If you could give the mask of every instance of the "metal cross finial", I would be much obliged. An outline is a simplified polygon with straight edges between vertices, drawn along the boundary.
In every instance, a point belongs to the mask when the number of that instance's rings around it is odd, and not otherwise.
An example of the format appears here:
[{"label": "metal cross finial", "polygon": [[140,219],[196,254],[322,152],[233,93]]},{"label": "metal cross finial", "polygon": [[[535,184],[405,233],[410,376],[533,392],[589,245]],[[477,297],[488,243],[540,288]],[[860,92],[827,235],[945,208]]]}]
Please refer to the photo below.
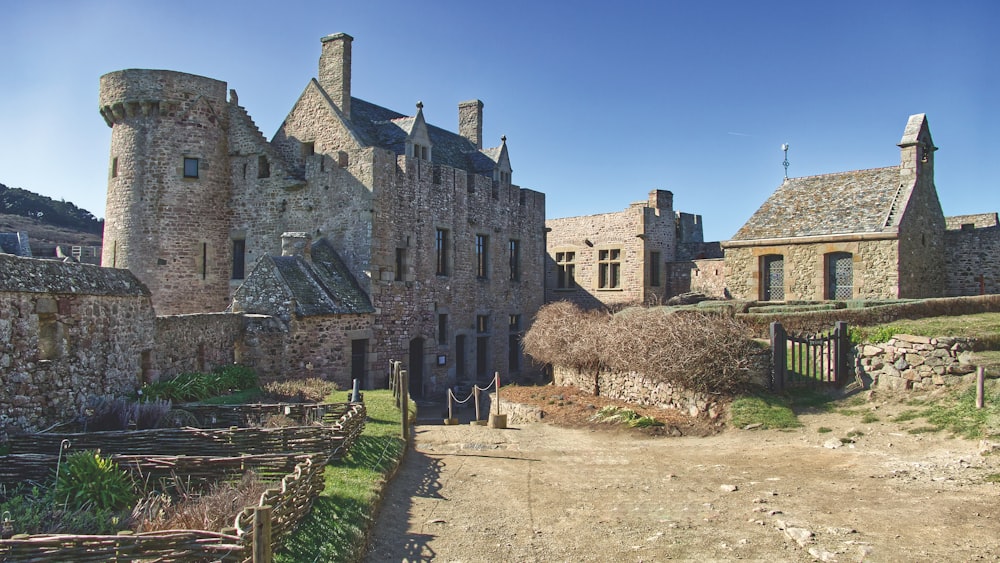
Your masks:
[{"label": "metal cross finial", "polygon": [[784,179],[787,180],[788,178],[788,170],[789,162],[787,157],[788,153],[789,145],[790,144],[784,143],[781,146],[781,148],[784,153],[784,159],[782,163],[784,168]]}]

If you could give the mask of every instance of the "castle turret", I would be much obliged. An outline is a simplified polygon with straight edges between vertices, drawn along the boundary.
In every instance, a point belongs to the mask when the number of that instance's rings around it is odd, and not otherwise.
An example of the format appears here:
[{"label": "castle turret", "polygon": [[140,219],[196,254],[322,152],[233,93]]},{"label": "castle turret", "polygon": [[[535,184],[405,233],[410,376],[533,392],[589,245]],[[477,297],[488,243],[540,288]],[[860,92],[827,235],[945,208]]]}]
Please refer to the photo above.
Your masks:
[{"label": "castle turret", "polygon": [[228,154],[228,115],[225,82],[174,71],[130,69],[105,74],[100,81],[100,112],[112,130],[111,151],[102,266],[129,269],[150,289],[157,314],[176,314],[223,310],[228,304],[232,256],[230,222],[231,175]]}]

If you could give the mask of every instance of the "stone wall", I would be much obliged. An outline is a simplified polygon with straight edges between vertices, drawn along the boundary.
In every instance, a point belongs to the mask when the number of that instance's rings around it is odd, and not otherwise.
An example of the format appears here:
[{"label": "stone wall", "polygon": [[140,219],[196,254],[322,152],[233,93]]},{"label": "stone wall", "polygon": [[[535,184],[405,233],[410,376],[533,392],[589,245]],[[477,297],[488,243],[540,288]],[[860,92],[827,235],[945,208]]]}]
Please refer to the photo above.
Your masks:
[{"label": "stone wall", "polygon": [[[668,383],[660,382],[636,372],[622,373],[614,373],[603,371],[596,376],[596,384],[601,396],[638,404],[682,411],[692,417],[706,417],[711,420],[717,420],[723,412],[723,405],[719,396],[691,391],[674,386]],[[552,372],[555,385],[574,386],[584,391],[593,392],[595,388],[595,374],[581,373],[571,368],[555,367]]]},{"label": "stone wall", "polygon": [[152,363],[156,368],[156,372],[150,375],[149,380],[154,381],[158,378],[170,379],[182,373],[209,372],[218,367],[235,363],[235,350],[243,336],[244,321],[242,315],[231,313],[214,313],[170,316],[157,316],[155,328],[155,348]]},{"label": "stone wall", "polygon": [[102,268],[90,265],[39,260],[0,255],[0,440],[6,433],[42,428],[77,416],[90,397],[109,394],[130,395],[141,385],[153,349],[154,315],[148,291],[129,271]]},{"label": "stone wall", "polygon": [[723,258],[667,263],[668,281],[667,298],[684,293],[692,292],[701,293],[710,297],[723,298],[728,298],[726,284],[725,263]]},{"label": "stone wall", "polygon": [[950,230],[945,233],[945,267],[947,278],[946,296],[962,296],[1000,293],[1000,226],[955,230]]},{"label": "stone wall", "polygon": [[[663,299],[669,280],[666,264],[673,261],[676,254],[676,219],[672,206],[672,195],[669,191],[652,190],[647,201],[639,202],[620,212],[548,220],[545,224],[549,231],[546,241],[547,259],[545,285],[545,302],[561,300],[572,301],[585,308],[600,306],[653,302]],[[601,250],[620,250],[620,288],[599,288],[599,255]],[[575,286],[570,288],[558,288],[559,266],[556,262],[557,253],[574,253]],[[653,285],[650,275],[653,267],[659,269],[659,285]],[[654,266],[650,264],[651,253],[659,253],[659,262]]]},{"label": "stone wall", "polygon": [[821,301],[825,299],[826,281],[826,255],[833,252],[847,252],[853,255],[853,299],[893,299],[899,297],[897,241],[891,238],[869,239],[858,236],[858,240],[797,244],[792,243],[757,246],[729,243],[725,252],[725,267],[727,287],[734,298],[756,300],[762,298],[761,279],[761,258],[766,255],[782,255],[784,259],[784,290],[785,300]]},{"label": "stone wall", "polygon": [[862,369],[862,374],[871,377],[873,386],[895,390],[926,389],[948,384],[961,375],[968,374],[976,369],[971,363],[971,343],[970,339],[945,337],[934,338],[902,334],[898,334],[884,344],[863,344],[856,349],[857,359],[856,367]]}]

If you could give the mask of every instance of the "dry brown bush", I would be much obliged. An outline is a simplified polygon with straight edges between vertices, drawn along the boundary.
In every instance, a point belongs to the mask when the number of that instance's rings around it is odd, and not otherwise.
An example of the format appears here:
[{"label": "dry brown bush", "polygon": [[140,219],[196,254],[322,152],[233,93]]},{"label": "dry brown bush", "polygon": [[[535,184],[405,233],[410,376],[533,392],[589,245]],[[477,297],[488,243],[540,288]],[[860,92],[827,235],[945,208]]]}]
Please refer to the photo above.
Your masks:
[{"label": "dry brown bush", "polygon": [[284,402],[323,402],[329,395],[338,390],[338,386],[332,382],[317,378],[309,378],[305,379],[294,379],[270,382],[264,385],[264,391],[267,396],[273,399]]},{"label": "dry brown bush", "polygon": [[638,372],[656,380],[678,385],[690,390],[719,393],[730,393],[749,386],[752,379],[752,367],[758,362],[760,347],[752,338],[746,326],[731,317],[686,310],[672,312],[662,308],[632,307],[613,316],[599,313],[585,312],[568,303],[553,303],[542,308],[524,339],[524,350],[538,361],[595,374],[603,368],[619,372]]},{"label": "dry brown bush", "polygon": [[139,532],[179,529],[216,530],[232,526],[235,516],[246,507],[255,506],[268,486],[252,472],[247,472],[239,483],[216,483],[203,495],[195,494],[178,486],[178,500],[163,494],[151,494],[142,499],[133,512],[133,530]]},{"label": "dry brown bush", "polygon": [[537,314],[530,329],[522,340],[524,351],[540,363],[571,367],[588,372],[598,370],[602,363],[601,351],[604,328],[610,316],[605,313],[597,311],[584,311],[570,302],[556,302],[543,306]]}]

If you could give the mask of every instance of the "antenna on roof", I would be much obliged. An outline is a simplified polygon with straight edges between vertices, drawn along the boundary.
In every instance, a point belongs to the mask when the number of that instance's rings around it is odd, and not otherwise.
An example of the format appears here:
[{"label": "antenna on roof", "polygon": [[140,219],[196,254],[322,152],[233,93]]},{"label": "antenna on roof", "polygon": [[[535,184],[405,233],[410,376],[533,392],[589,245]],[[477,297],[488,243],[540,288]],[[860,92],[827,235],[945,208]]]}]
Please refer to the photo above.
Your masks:
[{"label": "antenna on roof", "polygon": [[788,155],[789,143],[782,143],[781,148],[784,153],[784,159],[782,163],[784,168],[784,179],[787,180],[788,178],[788,172],[789,162],[787,157]]}]

